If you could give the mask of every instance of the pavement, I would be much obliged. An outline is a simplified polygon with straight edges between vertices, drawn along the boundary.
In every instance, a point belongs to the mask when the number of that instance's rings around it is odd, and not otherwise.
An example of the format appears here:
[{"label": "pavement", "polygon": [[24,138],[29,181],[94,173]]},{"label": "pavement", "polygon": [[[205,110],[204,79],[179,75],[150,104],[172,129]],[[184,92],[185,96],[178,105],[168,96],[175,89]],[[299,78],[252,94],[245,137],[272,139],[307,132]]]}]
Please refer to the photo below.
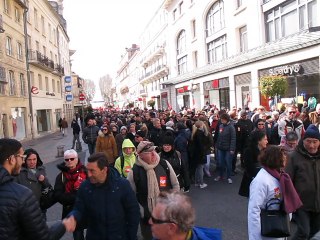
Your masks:
[{"label": "pavement", "polygon": [[[27,140],[21,141],[24,149],[31,148],[35,149],[39,154],[44,164],[61,160],[63,162],[63,155],[59,155],[58,151],[58,147],[63,147],[63,151],[71,149],[72,145],[73,136],[71,127],[67,130],[68,134],[63,135],[62,132],[58,131],[53,133],[50,133],[35,139],[31,140]],[[80,160],[84,163],[89,153],[87,145],[82,142],[82,151],[77,151],[79,156]]]}]

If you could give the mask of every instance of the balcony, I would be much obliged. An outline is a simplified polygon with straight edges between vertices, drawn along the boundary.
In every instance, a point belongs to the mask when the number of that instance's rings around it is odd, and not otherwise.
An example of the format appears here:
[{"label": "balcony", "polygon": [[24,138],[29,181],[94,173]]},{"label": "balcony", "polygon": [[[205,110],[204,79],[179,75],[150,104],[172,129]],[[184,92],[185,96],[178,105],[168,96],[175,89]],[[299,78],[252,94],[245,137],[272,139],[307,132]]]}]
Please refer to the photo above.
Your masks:
[{"label": "balcony", "polygon": [[54,70],[54,62],[51,60],[46,56],[42,54],[38,51],[28,49],[28,57],[29,63],[42,69],[48,71],[52,72],[50,71]]},{"label": "balcony", "polygon": [[155,62],[163,56],[165,52],[165,50],[163,46],[157,46],[141,63],[141,65],[145,68]]},{"label": "balcony", "polygon": [[166,65],[159,65],[161,66],[157,66],[155,69],[148,72],[143,76],[139,79],[141,85],[142,84],[149,83],[162,78],[168,75],[169,69]]},{"label": "balcony", "polygon": [[64,67],[58,64],[55,64],[54,67],[54,71],[52,73],[59,76],[63,76],[64,74]]}]

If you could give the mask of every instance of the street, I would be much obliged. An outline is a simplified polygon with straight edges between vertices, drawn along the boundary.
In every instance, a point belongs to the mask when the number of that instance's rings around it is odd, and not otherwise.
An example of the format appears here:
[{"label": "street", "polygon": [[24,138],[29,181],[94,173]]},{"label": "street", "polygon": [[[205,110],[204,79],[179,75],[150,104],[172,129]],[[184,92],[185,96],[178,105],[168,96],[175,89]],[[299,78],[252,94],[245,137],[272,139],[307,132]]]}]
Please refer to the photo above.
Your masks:
[{"label": "street", "polygon": [[[204,179],[208,186],[208,187],[204,189],[196,188],[192,186],[189,194],[195,207],[197,216],[196,223],[197,226],[202,226],[222,229],[224,240],[244,240],[248,239],[247,234],[247,199],[238,195],[238,190],[241,180],[242,175],[238,174],[234,178],[233,184],[229,184],[225,181],[221,182],[214,182],[213,177]],[[57,158],[57,146],[65,145],[64,150],[72,147],[72,130],[68,129],[68,135],[63,137],[61,133],[59,132],[34,140],[23,142],[24,149],[31,147],[39,152],[41,158],[45,164],[48,177],[52,185],[54,185],[56,175],[58,174],[57,164],[63,162],[63,157]],[[60,219],[62,210],[61,205],[57,203],[47,211],[47,220],[49,225]],[[88,154],[87,145],[82,143],[83,151],[78,154],[83,164]],[[68,233],[61,239],[66,240],[73,239],[71,234]]]}]

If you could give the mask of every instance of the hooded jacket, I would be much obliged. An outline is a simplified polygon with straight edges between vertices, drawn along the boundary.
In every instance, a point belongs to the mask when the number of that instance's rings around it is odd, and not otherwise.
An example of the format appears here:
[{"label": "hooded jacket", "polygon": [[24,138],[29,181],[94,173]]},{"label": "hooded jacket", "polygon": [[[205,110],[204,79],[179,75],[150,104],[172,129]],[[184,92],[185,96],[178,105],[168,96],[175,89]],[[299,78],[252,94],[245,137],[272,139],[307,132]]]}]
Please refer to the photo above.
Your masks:
[{"label": "hooded jacket", "polygon": [[[1,215],[0,222],[0,239],[21,240],[34,240],[32,239],[42,240],[55,239],[53,235],[49,231],[40,209],[39,204],[31,190],[13,181],[14,179],[4,167],[0,166],[0,211]],[[63,234],[65,230],[61,233]],[[61,224],[59,224],[60,228]]]},{"label": "hooded jacket", "polygon": [[[134,145],[131,141],[130,139],[125,139],[122,144],[122,156],[118,157],[115,162],[115,167],[119,173],[125,177],[127,177],[128,174],[131,170],[136,160],[136,154],[135,156],[136,149]],[[134,148],[134,150],[131,155],[127,155],[123,149],[125,148]],[[124,162],[123,169],[121,169],[121,157],[125,158],[124,159]]]},{"label": "hooded jacket", "polygon": [[289,159],[286,167],[286,171],[290,176],[297,192],[298,193],[303,204],[302,208],[307,211],[315,212],[320,213],[320,151],[318,150],[317,154],[311,156],[303,146],[303,141],[300,141],[296,149],[289,155]]}]

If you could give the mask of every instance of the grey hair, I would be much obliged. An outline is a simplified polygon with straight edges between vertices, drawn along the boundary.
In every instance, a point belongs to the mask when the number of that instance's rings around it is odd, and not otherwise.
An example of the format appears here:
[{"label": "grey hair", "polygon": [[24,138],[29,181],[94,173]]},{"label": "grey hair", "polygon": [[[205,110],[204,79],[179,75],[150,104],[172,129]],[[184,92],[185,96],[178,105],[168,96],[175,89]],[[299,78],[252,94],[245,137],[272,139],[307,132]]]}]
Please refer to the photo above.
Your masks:
[{"label": "grey hair", "polygon": [[168,192],[162,191],[159,195],[157,199],[157,204],[161,204],[165,205],[165,210],[161,214],[161,218],[166,219],[173,222],[177,225],[180,232],[187,232],[194,227],[195,220],[195,211],[192,206],[190,198],[182,192],[172,191]]},{"label": "grey hair", "polygon": [[73,155],[77,157],[78,157],[78,153],[73,149],[68,149],[70,150],[67,150],[64,152],[64,156]]}]

